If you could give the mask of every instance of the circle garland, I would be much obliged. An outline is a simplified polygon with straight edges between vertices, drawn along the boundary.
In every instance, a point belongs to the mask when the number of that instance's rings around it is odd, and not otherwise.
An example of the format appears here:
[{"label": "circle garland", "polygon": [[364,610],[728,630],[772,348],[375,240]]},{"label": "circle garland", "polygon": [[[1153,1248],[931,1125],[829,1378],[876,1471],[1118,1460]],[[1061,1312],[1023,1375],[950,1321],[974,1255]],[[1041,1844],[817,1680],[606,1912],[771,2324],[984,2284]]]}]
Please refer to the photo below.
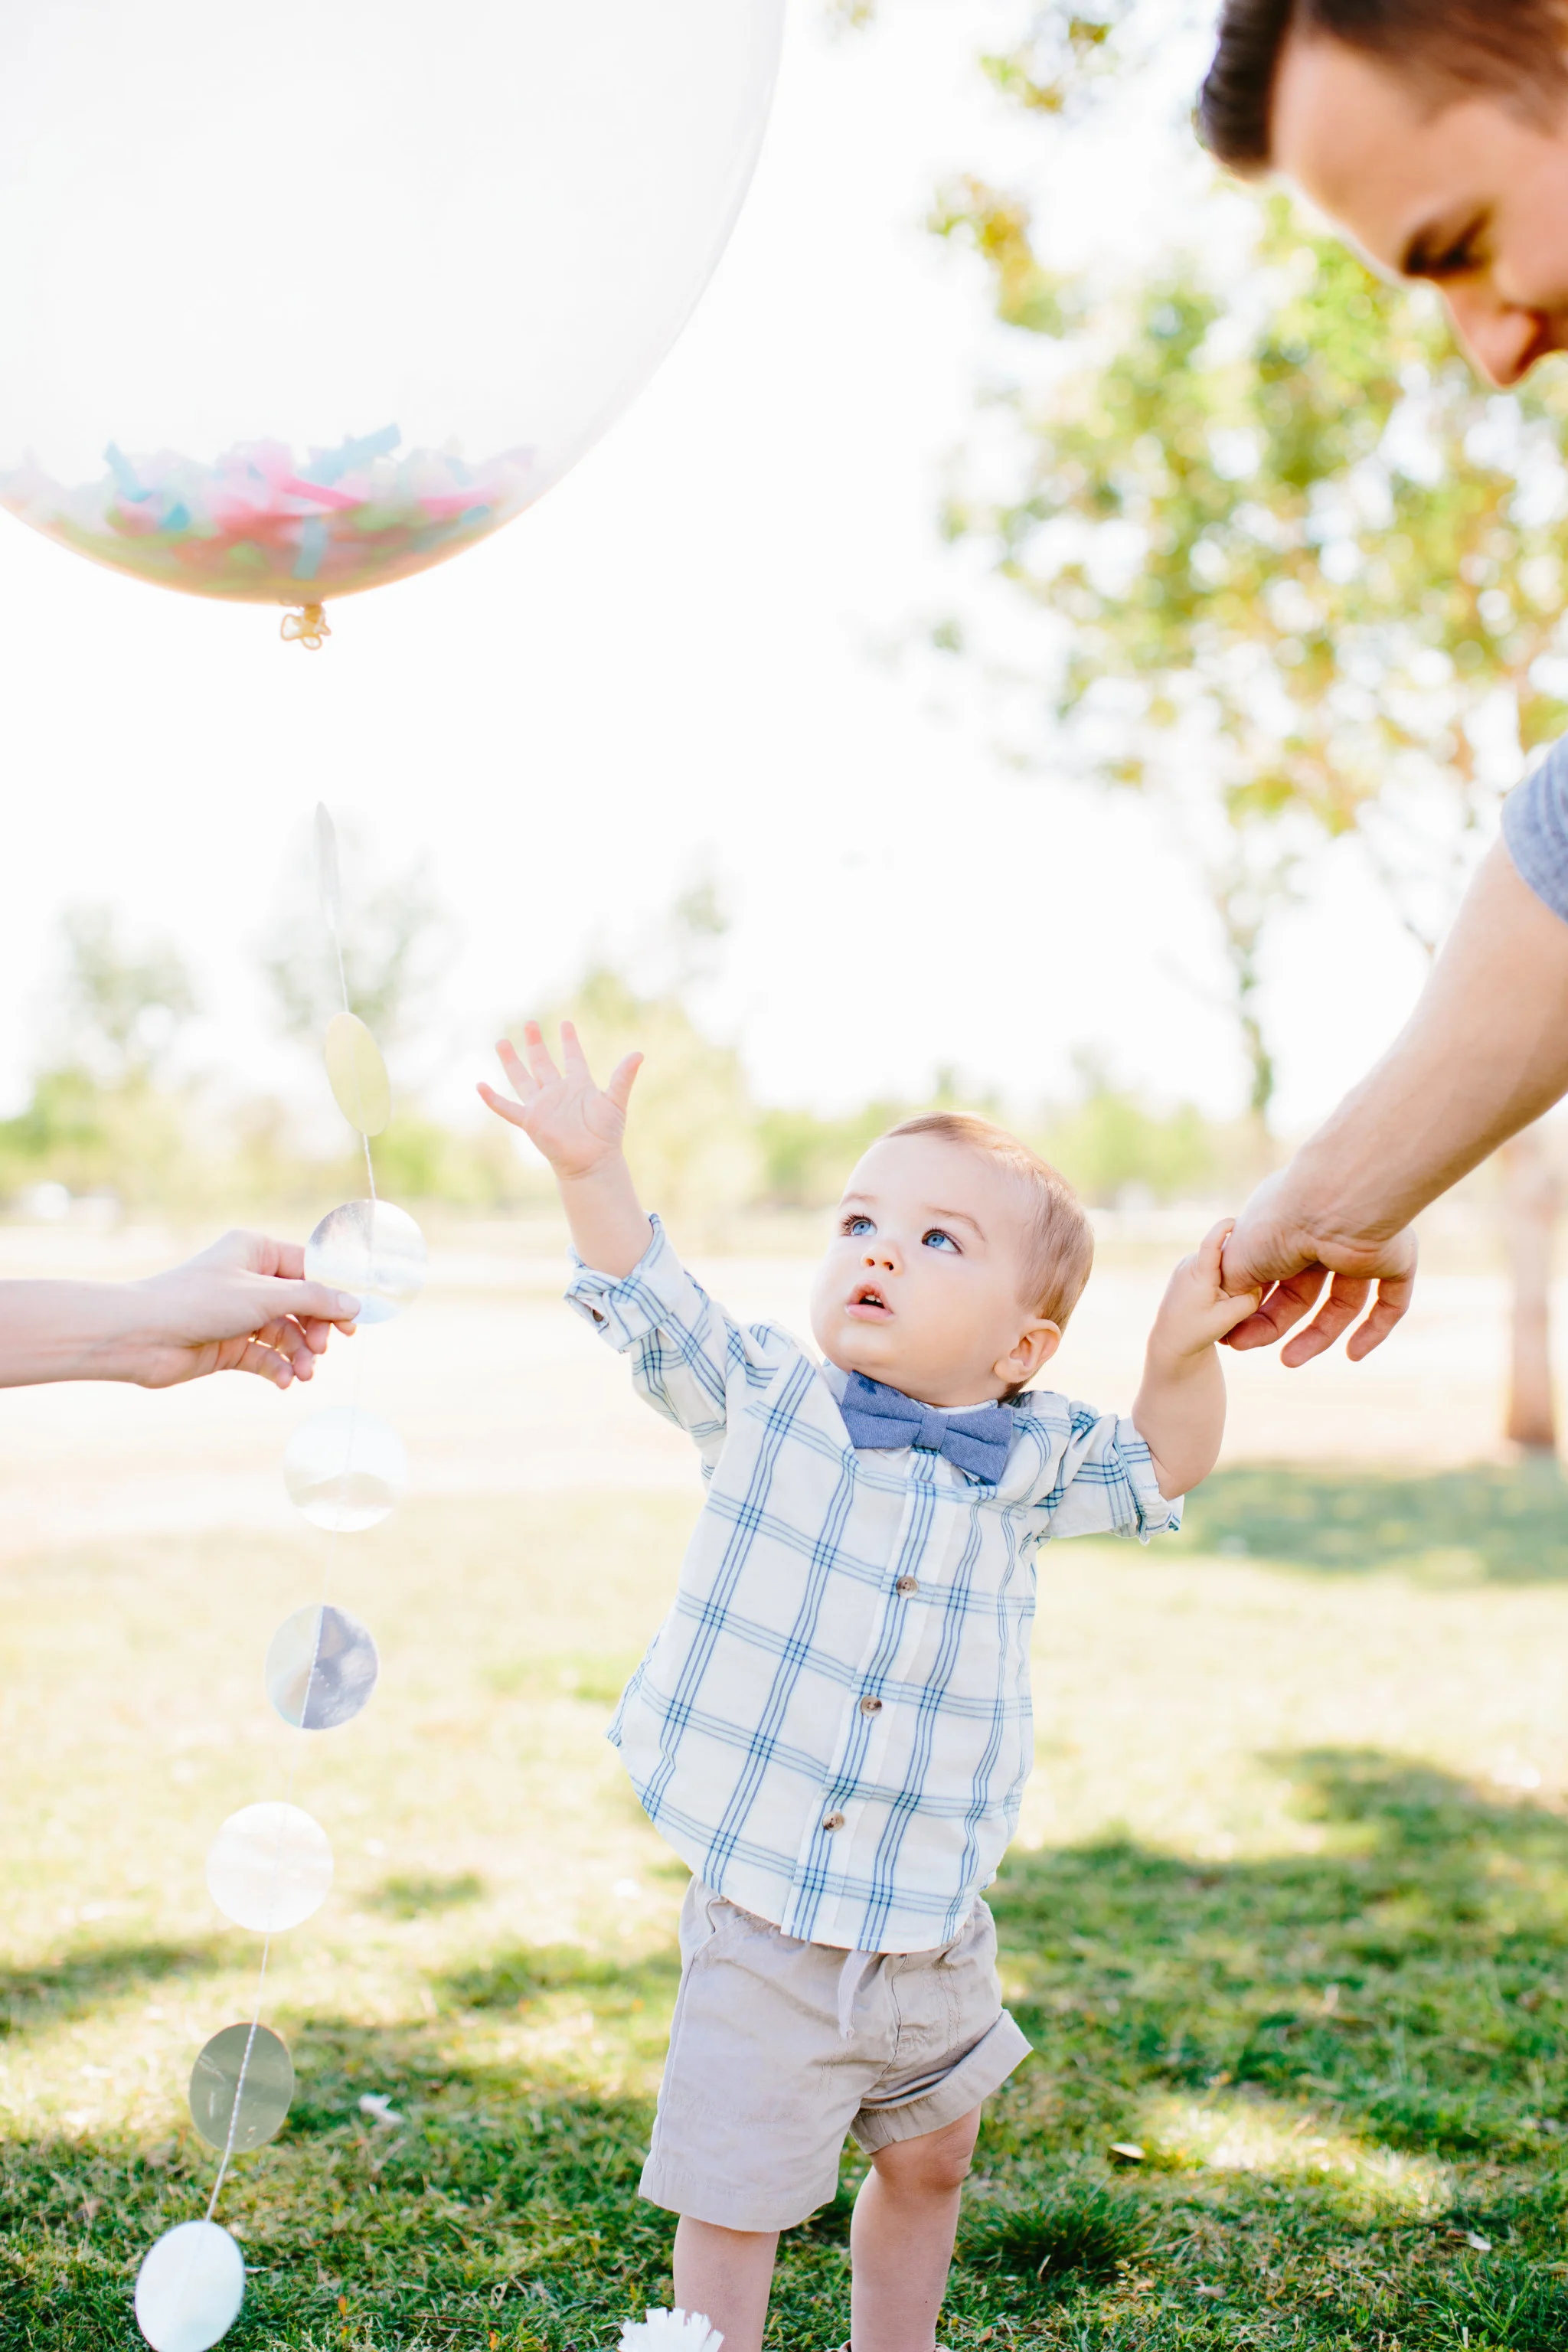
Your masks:
[{"label": "circle garland", "polygon": [[[187,2094],[193,2125],[220,2158],[204,2218],[176,2223],[158,2237],[141,2263],[134,2293],[135,2320],[152,2352],[209,2352],[235,2323],[244,2300],[245,2262],[238,2241],[214,2218],[232,2160],[264,2147],[283,2127],[294,2093],[294,2067],[285,2042],[261,2018],[272,1939],[314,1915],[331,1888],[334,1861],[326,1831],[291,1799],[301,1749],[295,1742],[283,1800],[248,1804],[222,1822],[206,1856],[206,1884],[216,1906],[234,1923],[263,1937],[251,2017],[214,2033],[196,2058]],[[425,1279],[426,1243],[412,1217],[377,1198],[370,1141],[387,1126],[392,1100],[384,1063],[372,1034],[349,1008],[342,944],[342,896],[335,830],[327,808],[319,803],[315,816],[319,889],[344,1004],[327,1027],[323,1054],[333,1098],[363,1144],[368,1199],[343,1203],[320,1221],[305,1249],[306,1274],[362,1297],[365,1326],[388,1320],[415,1298]],[[406,1484],[406,1457],[395,1430],[357,1403],[360,1356],[356,1350],[353,1402],[315,1412],[296,1428],[283,1455],[284,1484],[297,1509],[330,1537],[323,1583],[329,1590],[337,1536],[366,1530],[389,1516]],[[295,1610],[275,1632],[265,1656],[264,1685],[274,1711],[302,1738],[351,1722],[371,1699],[380,1669],[370,1631],[323,1592],[318,1601]]]}]

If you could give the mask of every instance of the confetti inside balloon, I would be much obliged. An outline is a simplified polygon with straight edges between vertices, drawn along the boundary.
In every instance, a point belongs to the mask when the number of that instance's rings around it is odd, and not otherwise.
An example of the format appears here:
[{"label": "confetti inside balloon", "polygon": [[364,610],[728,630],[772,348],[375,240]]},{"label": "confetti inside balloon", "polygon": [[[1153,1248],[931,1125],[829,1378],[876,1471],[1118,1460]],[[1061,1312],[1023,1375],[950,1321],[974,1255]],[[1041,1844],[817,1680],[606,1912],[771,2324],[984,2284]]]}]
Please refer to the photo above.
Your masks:
[{"label": "confetti inside balloon", "polygon": [[390,1087],[384,1063],[372,1033],[358,1017],[346,1011],[333,1016],[325,1034],[324,1053],[329,1080],[337,1105],[351,1126],[365,1138],[373,1138],[384,1130],[390,1118]]},{"label": "confetti inside balloon", "polygon": [[228,2231],[211,2221],[187,2221],[164,2232],[152,2246],[141,2265],[135,2291],[135,2315],[143,2336],[153,2352],[206,2352],[221,2339],[238,2314],[244,2295],[245,2271],[242,2251]]},{"label": "confetti inside balloon", "polygon": [[539,499],[627,405],[681,331],[726,242],[756,161],[773,79],[784,0],[271,0],[261,14],[199,0],[56,1],[0,11],[0,155],[5,160],[0,297],[7,334],[0,387],[0,503],[62,545],[141,579],[212,597],[300,605],[399,580],[468,549]]},{"label": "confetti inside balloon", "polygon": [[336,1728],[361,1713],[374,1692],[379,1670],[377,1653],[369,1631],[350,1612],[331,1605],[304,1608],[288,1618],[274,1635],[266,1656],[265,1679],[268,1696],[277,1712],[293,1727],[311,1731]]},{"label": "confetti inside balloon", "polygon": [[206,1882],[215,1905],[236,1925],[267,1936],[285,1931],[310,1917],[327,1897],[333,1877],[332,1854],[326,1834],[310,1814],[291,1804],[264,1801],[241,1809],[226,1820],[207,1853]]},{"label": "confetti inside balloon", "polygon": [[282,2127],[293,2098],[295,2074],[289,2051],[278,2034],[257,2023],[236,2023],[210,2038],[195,2062],[188,2092],[191,2116],[197,2130],[210,2145],[229,2154],[250,2153],[270,2141]]},{"label": "confetti inside balloon", "polygon": [[356,1407],[333,1407],[313,1413],[294,1431],[284,1454],[284,1478],[290,1498],[313,1525],[332,1533],[360,1532],[378,1524],[391,1513],[407,1484],[407,1461],[400,1437],[384,1420]]},{"label": "confetti inside balloon", "polygon": [[426,1277],[426,1247],[417,1223],[403,1211],[384,1202],[362,1200],[345,1203],[329,1213],[315,1228],[305,1247],[306,1277],[353,1292],[362,1302],[359,1321],[363,1327],[388,1319],[417,1296]]}]

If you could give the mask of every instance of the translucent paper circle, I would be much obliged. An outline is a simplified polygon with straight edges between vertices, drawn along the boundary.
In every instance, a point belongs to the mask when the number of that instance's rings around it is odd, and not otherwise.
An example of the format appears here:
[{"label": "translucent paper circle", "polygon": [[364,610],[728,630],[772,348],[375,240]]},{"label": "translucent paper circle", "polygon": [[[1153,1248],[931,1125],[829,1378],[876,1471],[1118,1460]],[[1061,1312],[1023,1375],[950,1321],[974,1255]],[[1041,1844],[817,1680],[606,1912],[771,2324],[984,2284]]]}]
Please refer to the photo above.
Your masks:
[{"label": "translucent paper circle", "polygon": [[243,2302],[245,2275],[243,2255],[237,2243],[224,2228],[208,2221],[188,2221],[168,2231],[155,2242],[143,2260],[137,2279],[134,2306],[138,2326],[153,2352],[208,2352],[232,2326]]},{"label": "translucent paper circle", "polygon": [[277,1630],[268,1647],[264,1672],[268,1696],[278,1713],[293,1727],[313,1731],[336,1727],[353,1718],[365,1706],[375,1686],[380,1666],[374,1643],[365,1625],[346,1612],[330,1605],[307,1607],[294,1613]]},{"label": "translucent paper circle", "polygon": [[295,2078],[289,2052],[278,2035],[262,2026],[241,2022],[223,2030],[206,2043],[195,2062],[189,2085],[189,2108],[196,2130],[212,2147],[236,2154],[249,2153],[272,2140],[286,2120],[293,2095]]},{"label": "translucent paper circle", "polygon": [[350,1125],[365,1137],[374,1137],[384,1131],[390,1118],[391,1101],[389,1082],[383,1056],[369,1029],[355,1015],[345,1012],[335,1015],[328,1024],[323,1049],[329,1080],[335,1101]]},{"label": "translucent paper circle", "polygon": [[261,1802],[240,1810],[224,1822],[205,1859],[207,1887],[216,1905],[236,1925],[263,1934],[284,1932],[312,1916],[325,1899],[333,1879],[332,1853],[325,1832],[303,1809],[279,1802]]},{"label": "translucent paper circle", "polygon": [[313,1525],[333,1533],[358,1532],[376,1525],[389,1515],[407,1485],[406,1455],[397,1433],[382,1418],[356,1407],[331,1407],[312,1414],[295,1430],[284,1452],[283,1471],[289,1496]]},{"label": "translucent paper circle", "polygon": [[12,511],[68,547],[144,579],[212,596],[296,604],[395,581],[460,551],[538,499],[626,405],[680,331],[722,248],[752,174],[773,83],[784,0],[270,0],[263,16],[203,0],[50,0],[0,11],[0,310],[7,331],[0,394],[0,496]]},{"label": "translucent paper circle", "polygon": [[314,1229],[305,1247],[306,1276],[353,1293],[362,1300],[361,1324],[368,1325],[389,1319],[417,1295],[426,1278],[426,1247],[418,1225],[407,1213],[387,1202],[359,1200],[347,1202],[329,1213]]}]

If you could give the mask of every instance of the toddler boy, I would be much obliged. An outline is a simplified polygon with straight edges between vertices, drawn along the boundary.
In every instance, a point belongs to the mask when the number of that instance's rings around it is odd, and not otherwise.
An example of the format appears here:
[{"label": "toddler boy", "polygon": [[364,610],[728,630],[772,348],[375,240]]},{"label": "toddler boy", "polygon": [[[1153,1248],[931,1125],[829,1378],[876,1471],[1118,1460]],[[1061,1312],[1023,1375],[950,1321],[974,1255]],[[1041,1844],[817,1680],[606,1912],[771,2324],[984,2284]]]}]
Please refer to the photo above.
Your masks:
[{"label": "toddler boy", "polygon": [[670,1612],[623,1697],[610,1731],[649,1818],[694,1873],[680,1921],[683,1966],[643,2195],[677,2214],[675,2303],[708,2315],[731,2352],[760,2352],[778,2236],[835,2194],[846,2132],[872,2158],[851,2231],[853,2352],[930,2352],[982,2105],[1029,2050],[1001,2002],[993,1923],[983,1896],[1011,1836],[1034,1754],[1027,1666],[1037,1544],[1052,1536],[1175,1528],[1182,1497],[1214,1466],[1226,1403],[1215,1342],[1258,1304],[1221,1289],[1222,1223],[1174,1273],[1156,1318],[1131,1418],[1104,1416],[1026,1385],[1050,1360],[1091,1268],[1089,1222],[1064,1180],[1023,1145],[986,1121],[944,1114],[910,1120],[873,1143],[851,1175],[811,1302],[821,1362],[777,1326],[737,1327],[679,1265],[659,1224],[640,1208],[621,1145],[637,1055],[598,1089],[569,1024],[558,1071],[535,1024],[500,1051],[516,1101],[480,1087],[489,1106],[527,1132],[555,1172],[580,1266],[567,1297],[631,1363],[640,1393],[696,1441],[709,1490]]}]

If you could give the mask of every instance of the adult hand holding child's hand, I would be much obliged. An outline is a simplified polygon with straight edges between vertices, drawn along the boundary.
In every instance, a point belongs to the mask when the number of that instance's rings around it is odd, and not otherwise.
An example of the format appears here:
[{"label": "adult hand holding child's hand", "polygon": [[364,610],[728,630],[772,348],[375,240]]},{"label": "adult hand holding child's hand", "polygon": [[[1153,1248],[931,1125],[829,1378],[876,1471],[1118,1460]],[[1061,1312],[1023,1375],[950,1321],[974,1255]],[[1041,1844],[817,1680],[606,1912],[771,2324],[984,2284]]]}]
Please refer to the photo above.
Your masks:
[{"label": "adult hand holding child's hand", "polygon": [[1235,1292],[1225,1287],[1224,1253],[1236,1221],[1227,1217],[1211,1228],[1194,1253],[1180,1261],[1173,1273],[1151,1333],[1151,1349],[1163,1347],[1173,1354],[1188,1355],[1218,1343],[1259,1307],[1259,1293],[1255,1289]]}]

